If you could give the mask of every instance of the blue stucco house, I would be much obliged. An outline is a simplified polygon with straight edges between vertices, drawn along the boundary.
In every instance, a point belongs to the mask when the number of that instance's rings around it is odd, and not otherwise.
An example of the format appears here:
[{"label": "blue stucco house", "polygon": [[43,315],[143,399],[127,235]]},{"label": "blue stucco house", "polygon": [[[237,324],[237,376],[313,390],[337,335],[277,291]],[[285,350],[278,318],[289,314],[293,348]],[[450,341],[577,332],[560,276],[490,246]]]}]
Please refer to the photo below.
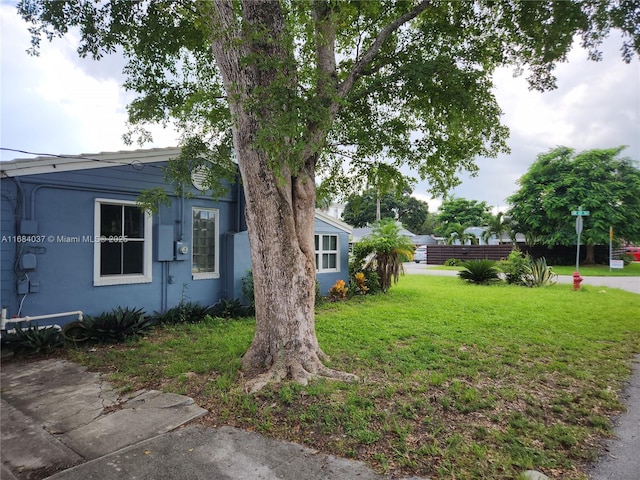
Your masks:
[{"label": "blue stucco house", "polygon": [[[137,207],[136,200],[142,190],[160,186],[173,195],[173,188],[165,183],[162,168],[168,160],[179,155],[179,148],[166,148],[72,156],[19,159],[0,163],[1,174],[0,247],[1,302],[5,318],[49,316],[33,323],[61,325],[73,320],[73,316],[56,317],[51,315],[79,311],[92,316],[119,306],[142,308],[149,313],[162,312],[176,305],[183,299],[209,306],[221,299],[242,298],[242,280],[251,268],[241,183],[229,184],[226,195],[216,200],[198,189],[196,180],[190,196],[183,198],[173,196],[171,205],[152,215]],[[323,295],[339,279],[348,280],[348,244],[351,227],[318,211],[315,217],[317,277]]]}]

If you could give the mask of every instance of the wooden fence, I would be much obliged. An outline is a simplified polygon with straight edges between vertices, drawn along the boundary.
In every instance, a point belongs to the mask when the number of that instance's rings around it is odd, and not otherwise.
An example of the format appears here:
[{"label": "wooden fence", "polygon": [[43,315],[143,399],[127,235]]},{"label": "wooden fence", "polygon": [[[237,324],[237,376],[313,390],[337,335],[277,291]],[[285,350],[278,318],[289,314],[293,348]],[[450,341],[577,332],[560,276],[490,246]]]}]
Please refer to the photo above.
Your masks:
[{"label": "wooden fence", "polygon": [[427,263],[434,265],[443,265],[447,259],[454,258],[463,261],[473,259],[484,259],[495,260],[506,259],[515,246],[509,244],[507,245],[427,245]]},{"label": "wooden fence", "polygon": [[[497,260],[506,259],[514,247],[511,243],[501,245],[427,245],[427,263],[434,265],[443,265],[447,259],[453,258],[463,261],[473,259],[482,259]],[[564,265],[570,265],[575,262],[576,246],[557,246],[553,248],[549,248],[542,246],[529,246],[520,244],[516,246],[522,251],[531,255],[536,258],[544,256],[549,264]],[[595,248],[595,259],[597,263],[608,264],[608,246],[598,244]],[[583,245],[580,252],[581,262],[585,257],[587,248]],[[622,251],[618,248],[614,253],[613,258],[620,258]]]}]

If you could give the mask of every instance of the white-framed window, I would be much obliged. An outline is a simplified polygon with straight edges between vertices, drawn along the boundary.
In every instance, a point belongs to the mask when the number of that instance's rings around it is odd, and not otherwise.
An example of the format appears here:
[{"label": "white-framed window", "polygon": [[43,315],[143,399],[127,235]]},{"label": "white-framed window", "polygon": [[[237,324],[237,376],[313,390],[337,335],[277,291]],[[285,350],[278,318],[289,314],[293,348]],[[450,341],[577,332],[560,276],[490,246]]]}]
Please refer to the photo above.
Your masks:
[{"label": "white-framed window", "polygon": [[104,199],[95,199],[94,228],[94,286],[144,283],[152,282],[152,217],[132,201]]},{"label": "white-framed window", "polygon": [[339,244],[337,235],[325,234],[317,234],[315,237],[315,251],[316,271],[320,272],[339,271]]},{"label": "white-framed window", "polygon": [[192,273],[193,279],[207,279],[219,277],[219,244],[218,240],[219,222],[219,210],[210,208],[192,207]]}]

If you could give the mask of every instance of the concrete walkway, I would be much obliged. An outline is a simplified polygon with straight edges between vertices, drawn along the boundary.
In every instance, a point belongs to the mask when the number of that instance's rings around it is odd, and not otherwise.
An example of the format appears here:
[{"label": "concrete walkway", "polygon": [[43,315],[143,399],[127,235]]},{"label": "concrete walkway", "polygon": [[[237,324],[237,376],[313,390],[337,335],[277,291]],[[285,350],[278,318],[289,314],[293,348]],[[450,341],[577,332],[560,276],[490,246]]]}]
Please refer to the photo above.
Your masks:
[{"label": "concrete walkway", "polygon": [[36,480],[46,478],[61,480],[113,479],[162,480],[204,479],[211,480],[382,480],[389,477],[377,475],[363,463],[326,455],[293,443],[268,439],[258,434],[230,427],[217,429],[185,424],[207,413],[188,397],[151,391],[141,391],[121,399],[109,383],[79,365],[60,359],[34,361],[15,361],[4,364],[0,373],[2,430],[0,434],[2,467],[0,474],[2,480]]},{"label": "concrete walkway", "polygon": [[596,480],[640,480],[640,355],[635,358],[634,373],[625,390],[625,403],[628,409],[614,421],[616,438],[607,443],[607,451],[605,455],[591,473],[591,479]]}]

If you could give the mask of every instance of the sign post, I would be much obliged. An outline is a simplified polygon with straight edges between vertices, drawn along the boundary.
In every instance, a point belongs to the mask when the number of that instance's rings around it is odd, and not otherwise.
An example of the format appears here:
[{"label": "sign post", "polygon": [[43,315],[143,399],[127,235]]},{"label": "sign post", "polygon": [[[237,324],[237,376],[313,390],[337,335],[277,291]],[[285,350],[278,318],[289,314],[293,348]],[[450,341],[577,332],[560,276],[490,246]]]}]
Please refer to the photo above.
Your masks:
[{"label": "sign post", "polygon": [[581,205],[578,209],[571,212],[571,216],[576,216],[576,222],[575,227],[577,235],[576,269],[573,275],[573,286],[574,290],[578,290],[580,287],[580,283],[582,279],[579,274],[579,266],[580,244],[580,239],[583,228],[583,216],[589,216],[590,212],[582,209]]}]

